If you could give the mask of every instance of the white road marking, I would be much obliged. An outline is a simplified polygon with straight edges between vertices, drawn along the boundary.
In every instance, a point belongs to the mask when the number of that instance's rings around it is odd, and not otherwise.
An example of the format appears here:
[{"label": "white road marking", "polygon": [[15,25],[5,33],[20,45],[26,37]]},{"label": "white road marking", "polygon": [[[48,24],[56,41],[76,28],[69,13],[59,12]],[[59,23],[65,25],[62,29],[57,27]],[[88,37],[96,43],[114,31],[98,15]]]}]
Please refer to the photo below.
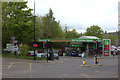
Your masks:
[{"label": "white road marking", "polygon": [[84,74],[81,74],[81,75],[86,77],[89,78],[89,76]]},{"label": "white road marking", "polygon": [[100,71],[95,71],[98,72]]}]

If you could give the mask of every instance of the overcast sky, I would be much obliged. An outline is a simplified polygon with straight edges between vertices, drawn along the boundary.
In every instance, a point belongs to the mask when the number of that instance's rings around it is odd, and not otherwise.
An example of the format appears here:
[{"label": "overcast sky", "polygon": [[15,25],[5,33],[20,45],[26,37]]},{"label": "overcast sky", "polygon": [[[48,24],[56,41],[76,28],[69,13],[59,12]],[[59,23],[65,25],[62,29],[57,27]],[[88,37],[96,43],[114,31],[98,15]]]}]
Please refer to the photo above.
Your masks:
[{"label": "overcast sky", "polygon": [[[72,29],[76,29],[78,33],[85,32],[87,28],[93,25],[97,25],[103,29],[105,32],[105,30],[109,32],[116,32],[114,31],[118,30],[118,3],[120,0],[35,0],[35,14],[43,16],[49,12],[49,8],[51,8],[52,9],[54,14],[53,15],[56,19],[56,21],[60,21],[60,24],[64,27],[67,23],[67,25],[70,30]],[[27,4],[30,8],[34,9],[34,0],[28,0],[28,4]]]}]

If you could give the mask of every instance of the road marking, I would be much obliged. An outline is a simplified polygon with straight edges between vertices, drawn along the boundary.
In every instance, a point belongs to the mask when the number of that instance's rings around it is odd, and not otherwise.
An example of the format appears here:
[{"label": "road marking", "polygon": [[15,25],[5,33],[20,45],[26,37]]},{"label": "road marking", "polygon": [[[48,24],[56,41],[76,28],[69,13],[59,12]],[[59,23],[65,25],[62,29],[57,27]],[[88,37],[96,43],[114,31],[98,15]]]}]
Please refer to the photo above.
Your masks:
[{"label": "road marking", "polygon": [[2,73],[0,73],[0,76],[2,76]]},{"label": "road marking", "polygon": [[97,70],[96,72],[98,72]]},{"label": "road marking", "polygon": [[10,69],[12,67],[13,63],[10,63],[9,67],[8,65],[8,69]]},{"label": "road marking", "polygon": [[28,63],[30,64],[30,71],[32,68],[32,63]]},{"label": "road marking", "polygon": [[84,74],[81,74],[81,75],[86,77],[89,78],[89,76]]},{"label": "road marking", "polygon": [[65,62],[61,61],[59,62],[63,63]]}]

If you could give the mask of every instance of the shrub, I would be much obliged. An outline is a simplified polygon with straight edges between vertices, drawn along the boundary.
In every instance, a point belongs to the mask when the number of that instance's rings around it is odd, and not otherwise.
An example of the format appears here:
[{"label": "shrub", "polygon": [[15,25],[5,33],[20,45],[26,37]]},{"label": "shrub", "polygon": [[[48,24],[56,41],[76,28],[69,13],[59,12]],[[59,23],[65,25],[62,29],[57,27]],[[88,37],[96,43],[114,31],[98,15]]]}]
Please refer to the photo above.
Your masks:
[{"label": "shrub", "polygon": [[29,49],[29,46],[25,44],[24,45],[20,47],[20,53],[23,57],[24,56],[28,53]]}]

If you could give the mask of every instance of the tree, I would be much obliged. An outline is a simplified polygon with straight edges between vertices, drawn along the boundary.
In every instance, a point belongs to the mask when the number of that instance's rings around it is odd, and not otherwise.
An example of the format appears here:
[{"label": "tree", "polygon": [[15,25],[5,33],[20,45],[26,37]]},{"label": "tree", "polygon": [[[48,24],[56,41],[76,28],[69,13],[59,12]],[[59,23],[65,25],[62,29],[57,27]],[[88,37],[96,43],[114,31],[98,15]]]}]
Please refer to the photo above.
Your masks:
[{"label": "tree", "polygon": [[[25,43],[30,45],[33,42],[34,38],[34,20],[33,22],[34,18],[32,12],[31,14],[32,9],[28,8],[26,4],[28,3],[26,2],[4,2],[2,6],[2,35],[3,45],[4,45],[10,41],[11,36],[16,36],[18,41],[21,43]],[[36,21],[36,37],[39,34],[40,30]]]},{"label": "tree", "polygon": [[106,34],[103,34],[103,39],[111,39],[111,44],[114,45],[115,45],[118,39],[118,35],[108,34],[110,33]]},{"label": "tree", "polygon": [[85,35],[88,36],[95,36],[101,38],[102,38],[103,31],[99,26],[95,25],[94,25],[89,28],[87,28]]},{"label": "tree", "polygon": [[49,9],[49,13],[42,17],[42,16],[38,18],[39,23],[41,31],[40,36],[39,34],[39,38],[60,38],[64,37],[64,33],[61,27],[60,22],[61,21],[56,21],[54,16],[53,18],[53,12],[51,8]]},{"label": "tree", "polygon": [[71,30],[73,31],[68,31],[66,34],[66,38],[78,38],[79,36],[79,35],[76,31],[76,29]]}]

